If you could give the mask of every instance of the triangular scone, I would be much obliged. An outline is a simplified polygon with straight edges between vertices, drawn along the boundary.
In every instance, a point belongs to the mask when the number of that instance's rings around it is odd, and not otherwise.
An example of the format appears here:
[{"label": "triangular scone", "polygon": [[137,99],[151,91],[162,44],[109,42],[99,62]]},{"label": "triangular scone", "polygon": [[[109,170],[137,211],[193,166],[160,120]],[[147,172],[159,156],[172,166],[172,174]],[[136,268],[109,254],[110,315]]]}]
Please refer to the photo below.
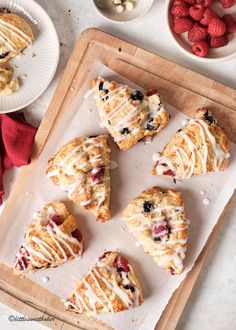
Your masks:
[{"label": "triangular scone", "polygon": [[84,136],[76,138],[63,146],[55,156],[49,160],[49,166],[46,173],[48,177],[50,177],[54,184],[59,186],[64,190],[68,192],[68,197],[81,207],[93,213],[98,221],[103,222],[110,219],[110,213],[109,209],[110,199],[110,149],[108,143],[108,135],[100,135],[92,137]]},{"label": "triangular scone", "polygon": [[188,225],[185,214],[182,193],[172,190],[162,191],[156,187],[155,187],[143,192],[137,197],[131,201],[123,213],[123,219],[127,226],[129,231],[135,236],[138,244],[144,248],[144,252],[153,256],[154,260],[163,270],[172,275],[179,274],[183,271],[183,263],[187,246],[188,232]]},{"label": "triangular scone", "polygon": [[185,127],[177,131],[173,138],[170,141],[164,148],[162,152],[154,155],[155,164],[152,170],[152,175],[166,175],[176,179],[186,179],[192,177],[190,176],[205,174],[208,172],[216,172],[224,170],[228,167],[228,163],[230,155],[230,149],[227,137],[224,131],[216,124],[216,120],[207,109],[202,108],[202,109],[197,110],[195,119],[190,120]]},{"label": "triangular scone", "polygon": [[170,118],[168,112],[166,111],[156,90],[149,91],[146,96],[141,92],[130,88],[126,85],[119,84],[114,81],[109,81],[99,77],[97,79],[92,81],[92,88],[94,97],[96,101],[100,117],[102,123],[109,131],[121,150],[126,150],[130,148],[140,140],[154,135],[161,131],[167,124]]},{"label": "triangular scone", "polygon": [[137,306],[141,305],[143,301],[142,292],[139,282],[131,266],[125,258],[116,252],[105,252],[99,259],[95,265],[87,275],[78,282],[71,297],[65,302],[66,309],[78,313],[85,313],[89,315],[94,314],[110,312],[118,312],[127,310]]},{"label": "triangular scone", "polygon": [[68,210],[62,202],[54,202],[44,205],[42,208],[35,216],[35,220],[29,226],[25,236],[25,240],[16,256],[13,270],[15,274],[21,274],[30,273],[42,268],[48,268],[60,266],[68,260],[78,257],[82,254],[83,250],[82,234],[80,230],[78,229],[75,217],[71,215]]},{"label": "triangular scone", "polygon": [[0,36],[1,34],[0,43],[0,64],[8,62],[12,58],[21,52],[25,48],[32,45],[35,39],[31,28],[29,24],[22,18],[15,14],[10,12],[4,8],[0,14]]}]

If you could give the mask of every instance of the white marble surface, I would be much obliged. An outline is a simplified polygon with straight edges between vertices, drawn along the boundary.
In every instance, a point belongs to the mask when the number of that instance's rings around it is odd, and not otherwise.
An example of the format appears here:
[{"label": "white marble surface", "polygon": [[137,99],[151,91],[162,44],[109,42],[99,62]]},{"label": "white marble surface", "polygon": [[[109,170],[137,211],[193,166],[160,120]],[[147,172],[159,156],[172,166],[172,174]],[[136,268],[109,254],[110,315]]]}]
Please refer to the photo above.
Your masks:
[{"label": "white marble surface", "polygon": [[[59,66],[55,78],[46,92],[35,102],[24,111],[28,121],[38,126],[50,101],[52,95],[75,42],[83,30],[90,27],[96,27],[120,37],[172,60],[193,70],[219,81],[236,89],[236,58],[220,64],[203,64],[185,57],[175,46],[168,35],[165,25],[164,13],[165,9],[165,0],[155,0],[153,7],[148,14],[132,23],[119,25],[108,22],[98,15],[92,5],[92,0],[38,0],[39,4],[47,11],[55,24],[62,46]],[[235,237],[236,225],[236,197],[233,206],[227,215],[221,232],[216,241],[189,300],[178,325],[178,330],[236,330],[236,241]],[[30,322],[30,324],[17,322],[10,323],[7,317],[11,314],[17,313],[5,306],[0,304],[0,329],[42,329],[43,326]],[[5,175],[4,180],[7,184],[5,198],[6,200],[18,171],[10,169]]]}]

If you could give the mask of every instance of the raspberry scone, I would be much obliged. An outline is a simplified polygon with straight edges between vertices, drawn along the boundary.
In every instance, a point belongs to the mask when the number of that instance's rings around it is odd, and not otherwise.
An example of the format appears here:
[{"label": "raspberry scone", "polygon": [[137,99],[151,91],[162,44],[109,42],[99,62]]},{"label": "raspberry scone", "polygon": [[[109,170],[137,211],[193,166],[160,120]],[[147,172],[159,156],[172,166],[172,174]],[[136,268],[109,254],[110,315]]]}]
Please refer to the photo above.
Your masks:
[{"label": "raspberry scone", "polygon": [[144,248],[144,252],[153,256],[154,260],[163,270],[172,275],[179,274],[183,271],[183,263],[187,246],[188,232],[188,225],[185,214],[182,193],[172,190],[162,191],[157,187],[152,188],[143,192],[137,197],[131,201],[127,207],[123,212],[123,219],[127,226],[129,231],[135,236],[138,244]]},{"label": "raspberry scone", "polygon": [[143,303],[142,291],[138,280],[131,266],[128,262],[128,260],[116,252],[109,252],[104,253],[99,259],[95,265],[87,275],[78,282],[70,298],[65,303],[66,309],[78,313],[85,313],[89,315],[110,312],[118,312],[127,310],[140,305]]},{"label": "raspberry scone", "polygon": [[40,211],[36,213],[35,220],[29,226],[25,236],[25,240],[16,256],[13,270],[16,275],[35,272],[39,269],[59,266],[69,260],[80,256],[83,251],[82,232],[78,229],[75,217],[71,215],[68,210],[62,202],[53,202],[44,205]]},{"label": "raspberry scone", "polygon": [[208,172],[216,172],[225,170],[228,166],[230,154],[230,146],[226,135],[222,128],[218,127],[216,119],[211,114],[209,110],[203,108],[197,110],[195,119],[191,119],[183,129],[178,130],[170,141],[164,148],[162,152],[154,155],[155,164],[152,170],[152,175],[165,175],[177,179],[187,179],[192,176],[205,174]]},{"label": "raspberry scone", "polygon": [[49,166],[46,172],[47,176],[52,180],[55,185],[59,186],[68,193],[68,197],[78,205],[94,214],[96,218],[100,223],[110,219],[110,213],[109,209],[110,201],[110,149],[108,143],[108,135],[100,135],[92,137],[84,136],[76,138],[65,145],[60,149],[54,157],[49,160]]},{"label": "raspberry scone", "polygon": [[154,135],[161,131],[167,124],[170,118],[168,112],[166,111],[156,90],[153,90],[145,95],[140,91],[134,90],[125,85],[119,84],[114,81],[109,81],[99,77],[92,81],[92,91],[97,105],[100,118],[103,124],[108,130],[121,150],[125,150],[129,149],[140,140],[145,139]]}]

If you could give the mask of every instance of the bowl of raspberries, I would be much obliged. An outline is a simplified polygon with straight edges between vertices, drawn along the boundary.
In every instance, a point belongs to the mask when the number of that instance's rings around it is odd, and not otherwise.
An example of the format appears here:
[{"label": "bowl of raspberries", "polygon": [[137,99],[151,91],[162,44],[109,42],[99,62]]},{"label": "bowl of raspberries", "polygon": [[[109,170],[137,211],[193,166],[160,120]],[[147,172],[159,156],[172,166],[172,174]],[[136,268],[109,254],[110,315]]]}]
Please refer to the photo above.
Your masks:
[{"label": "bowl of raspberries", "polygon": [[167,25],[170,33],[177,46],[187,55],[195,59],[206,62],[216,62],[228,60],[236,56],[236,0],[167,0]]}]

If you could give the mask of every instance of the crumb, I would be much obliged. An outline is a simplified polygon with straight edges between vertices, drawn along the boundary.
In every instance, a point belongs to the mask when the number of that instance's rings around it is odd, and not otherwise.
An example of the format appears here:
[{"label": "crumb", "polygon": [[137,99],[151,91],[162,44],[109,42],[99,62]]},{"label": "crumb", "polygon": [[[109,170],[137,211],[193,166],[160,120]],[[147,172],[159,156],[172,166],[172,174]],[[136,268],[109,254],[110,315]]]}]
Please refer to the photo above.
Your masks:
[{"label": "crumb", "polygon": [[32,58],[36,57],[36,53],[34,51],[32,54]]}]

